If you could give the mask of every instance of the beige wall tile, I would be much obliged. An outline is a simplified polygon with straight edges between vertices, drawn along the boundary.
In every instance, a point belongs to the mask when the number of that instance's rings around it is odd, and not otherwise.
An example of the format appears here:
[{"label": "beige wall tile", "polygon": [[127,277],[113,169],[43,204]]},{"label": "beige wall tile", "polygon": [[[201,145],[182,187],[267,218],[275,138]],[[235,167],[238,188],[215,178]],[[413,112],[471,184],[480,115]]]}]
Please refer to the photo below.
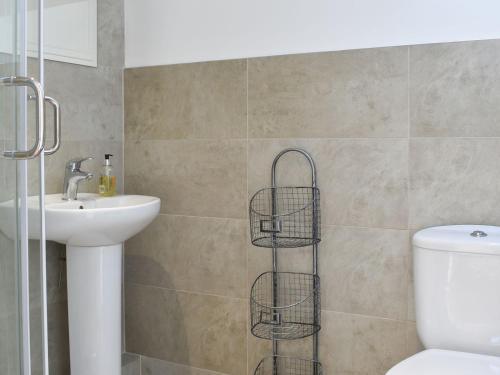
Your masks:
[{"label": "beige wall tile", "polygon": [[464,137],[468,136],[477,137],[500,136],[500,108],[498,104],[500,100],[500,40],[481,41],[413,46],[410,50],[410,79],[411,135],[416,136],[432,137],[439,136]]},{"label": "beige wall tile", "polygon": [[[249,333],[248,342],[248,369],[247,374],[252,375],[262,359],[272,356],[272,346],[271,341],[257,338],[250,334]],[[312,337],[308,337],[303,339],[287,341],[289,340],[279,341],[278,348],[279,354],[283,356],[288,356],[302,358],[312,358]]]},{"label": "beige wall tile", "polygon": [[141,372],[141,358],[139,355],[130,353],[123,353],[122,356],[122,375],[142,375]]},{"label": "beige wall tile", "polygon": [[164,361],[157,359],[146,357],[142,357],[141,363],[142,362],[141,368],[142,372],[141,375],[207,375],[222,375],[221,373],[189,366],[179,364],[171,362]]},{"label": "beige wall tile", "polygon": [[406,137],[408,132],[408,58],[407,47],[396,47],[364,50],[269,57],[249,60],[249,136],[255,138],[373,137]]},{"label": "beige wall tile", "polygon": [[131,194],[141,194],[157,196],[162,199],[162,213],[212,217],[247,218],[247,209],[245,201],[246,191],[246,142],[241,140],[220,141],[194,140],[178,140],[176,141],[134,141],[126,142],[125,148],[126,162],[126,193]]},{"label": "beige wall tile", "polygon": [[[407,228],[408,205],[407,201],[408,145],[407,140],[345,140],[324,139],[320,140],[253,140],[249,142],[248,182],[250,196],[259,189],[270,185],[270,170],[273,158],[282,149],[288,147],[302,147],[311,153],[316,162],[318,173],[318,183],[321,193],[321,218],[323,224],[404,229]],[[292,155],[283,158],[278,165],[278,185],[310,184],[310,175],[304,160],[298,156]]]},{"label": "beige wall tile", "polygon": [[[46,94],[58,100],[61,107],[62,135],[61,137],[63,144],[67,141],[84,141],[88,142],[109,140],[110,141],[122,141],[123,135],[123,94],[122,69],[116,68],[99,66],[97,69],[71,64],[47,61],[46,66]],[[51,139],[52,137],[52,117],[50,111],[47,120],[50,127],[46,128]]]},{"label": "beige wall tile", "polygon": [[413,258],[413,245],[412,241],[414,233],[417,231],[413,230],[409,230],[410,234],[409,238],[411,254],[409,258],[408,273],[408,311],[407,320],[412,321],[416,321],[415,301],[414,286]]},{"label": "beige wall tile", "polygon": [[326,227],[320,249],[320,268],[322,295],[322,309],[405,320],[407,316],[408,300],[408,266],[410,251],[407,231],[400,230],[375,229],[344,227]]},{"label": "beige wall tile", "polygon": [[[129,283],[126,294],[127,349],[152,357],[142,371],[175,373],[215,371],[226,374],[252,374],[261,358],[271,354],[270,342],[255,339],[249,332],[247,295],[256,276],[271,269],[271,250],[249,246],[247,221],[177,216],[177,215],[246,219],[248,198],[260,188],[270,185],[271,161],[282,148],[300,146],[311,152],[317,164],[322,205],[323,239],[320,245],[320,274],[322,281],[323,304],[320,355],[326,374],[345,375],[381,375],[398,362],[422,349],[414,321],[409,230],[432,225],[472,222],[500,225],[500,215],[494,212],[496,194],[500,189],[500,172],[494,161],[499,159],[500,141],[495,139],[408,139],[408,47],[249,59],[249,137],[247,154],[245,139],[246,130],[241,118],[247,111],[241,101],[243,61],[236,61],[129,70],[126,75],[134,87],[146,86],[147,90],[132,90],[127,121],[126,168],[127,192],[161,196],[163,203],[162,212],[176,216],[163,216],[149,229],[129,243],[126,279],[131,282],[246,298],[238,299],[182,292]],[[495,124],[498,109],[491,107],[500,92],[495,88],[498,52],[492,51],[499,41],[413,47],[411,51],[411,134],[416,137],[498,136]],[[306,161],[289,154],[279,163],[278,178],[279,185],[308,185],[311,181]],[[309,272],[311,268],[310,248],[300,249],[280,249],[279,269],[288,271]],[[311,338],[280,345],[282,354],[311,356]],[[150,107],[137,107],[142,95],[152,98]],[[155,83],[153,73],[161,73],[165,80]],[[232,268],[226,279],[220,276]]]},{"label": "beige wall tile", "polygon": [[246,138],[246,60],[233,60],[131,69],[125,70],[125,80],[126,136],[127,140],[136,139],[223,138]]},{"label": "beige wall tile", "polygon": [[409,356],[407,349],[407,323],[399,321],[375,318],[357,315],[352,315],[325,311],[322,315],[323,327],[320,334],[320,357],[325,374],[352,375],[383,375],[393,366],[405,358]]},{"label": "beige wall tile", "polygon": [[255,337],[250,333],[248,333],[248,362],[247,375],[253,375],[255,370],[262,359],[272,355],[272,346],[271,341],[267,340],[263,340]]},{"label": "beige wall tile", "polygon": [[407,326],[407,351],[409,356],[417,353],[425,349],[419,338],[416,325],[415,323],[408,323]]},{"label": "beige wall tile", "polygon": [[127,284],[125,296],[126,326],[126,347],[127,351],[177,363],[229,374],[243,374],[246,370],[246,362],[247,300],[172,291],[160,288]]},{"label": "beige wall tile", "polygon": [[481,224],[500,225],[500,212],[497,208],[498,194],[500,190],[500,170],[497,163],[500,158],[500,139],[415,139],[411,141],[410,164],[410,222],[411,228],[418,229],[430,226],[456,224]]},{"label": "beige wall tile", "polygon": [[148,228],[126,243],[125,276],[127,281],[142,284],[160,286],[166,288],[245,298],[246,294],[246,244],[247,220],[242,220],[160,215]]}]

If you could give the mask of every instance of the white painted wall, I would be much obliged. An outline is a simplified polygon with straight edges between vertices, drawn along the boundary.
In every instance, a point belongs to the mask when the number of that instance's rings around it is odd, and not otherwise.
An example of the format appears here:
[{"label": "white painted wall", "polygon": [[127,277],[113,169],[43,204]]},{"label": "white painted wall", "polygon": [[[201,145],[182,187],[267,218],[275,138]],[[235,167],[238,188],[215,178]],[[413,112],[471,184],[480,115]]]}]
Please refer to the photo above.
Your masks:
[{"label": "white painted wall", "polygon": [[401,45],[500,38],[500,0],[125,0],[126,67],[146,66],[249,57]]}]

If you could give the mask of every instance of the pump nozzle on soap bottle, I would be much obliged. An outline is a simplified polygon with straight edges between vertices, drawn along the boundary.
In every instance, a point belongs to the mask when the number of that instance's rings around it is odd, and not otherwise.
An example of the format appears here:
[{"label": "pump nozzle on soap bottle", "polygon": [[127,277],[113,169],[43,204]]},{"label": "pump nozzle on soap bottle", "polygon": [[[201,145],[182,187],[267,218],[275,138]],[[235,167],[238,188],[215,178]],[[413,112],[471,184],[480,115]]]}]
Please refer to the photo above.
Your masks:
[{"label": "pump nozzle on soap bottle", "polygon": [[102,196],[107,197],[116,195],[116,176],[114,176],[111,161],[112,154],[105,154],[105,159],[102,168],[99,183],[99,194]]}]

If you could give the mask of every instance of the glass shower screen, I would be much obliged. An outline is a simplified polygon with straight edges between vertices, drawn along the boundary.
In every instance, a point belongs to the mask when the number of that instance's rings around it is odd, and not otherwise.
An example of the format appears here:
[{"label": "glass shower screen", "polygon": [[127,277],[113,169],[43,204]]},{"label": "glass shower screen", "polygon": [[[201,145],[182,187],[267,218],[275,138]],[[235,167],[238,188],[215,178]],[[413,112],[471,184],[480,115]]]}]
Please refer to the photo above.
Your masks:
[{"label": "glass shower screen", "polygon": [[19,0],[0,0],[0,375],[15,375],[48,374],[46,318],[44,214],[42,209],[44,192],[43,180],[44,104],[43,79],[43,49],[39,48],[35,53],[27,54],[27,34],[35,32],[38,37],[38,45],[42,47],[43,11],[43,1]]}]

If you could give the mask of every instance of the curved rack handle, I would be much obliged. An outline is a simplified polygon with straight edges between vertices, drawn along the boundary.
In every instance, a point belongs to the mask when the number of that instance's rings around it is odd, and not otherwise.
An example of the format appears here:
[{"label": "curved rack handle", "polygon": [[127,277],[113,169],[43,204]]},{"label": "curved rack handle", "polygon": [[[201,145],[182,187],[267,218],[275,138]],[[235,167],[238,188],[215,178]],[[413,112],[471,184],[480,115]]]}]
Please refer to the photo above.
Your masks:
[{"label": "curved rack handle", "polygon": [[272,184],[272,187],[276,187],[276,169],[278,160],[285,154],[291,152],[296,152],[304,156],[310,164],[311,170],[312,187],[316,187],[316,167],[313,159],[311,155],[306,151],[302,149],[296,148],[288,148],[281,151],[275,158],[272,165],[272,176],[271,180]]},{"label": "curved rack handle", "polygon": [[10,77],[6,77],[0,78],[0,83],[6,86],[19,86],[30,87],[34,92],[34,98],[36,105],[36,131],[35,135],[36,139],[35,143],[31,149],[23,151],[24,150],[18,150],[4,151],[3,156],[7,158],[19,160],[22,159],[31,159],[40,155],[43,150],[44,144],[44,92],[40,83],[33,78],[17,76],[12,76]]},{"label": "curved rack handle", "polygon": [[51,155],[55,153],[59,150],[61,143],[61,109],[58,101],[51,97],[46,96],[44,101],[52,105],[54,114],[54,142],[52,147],[48,149],[45,149],[44,154]]}]

